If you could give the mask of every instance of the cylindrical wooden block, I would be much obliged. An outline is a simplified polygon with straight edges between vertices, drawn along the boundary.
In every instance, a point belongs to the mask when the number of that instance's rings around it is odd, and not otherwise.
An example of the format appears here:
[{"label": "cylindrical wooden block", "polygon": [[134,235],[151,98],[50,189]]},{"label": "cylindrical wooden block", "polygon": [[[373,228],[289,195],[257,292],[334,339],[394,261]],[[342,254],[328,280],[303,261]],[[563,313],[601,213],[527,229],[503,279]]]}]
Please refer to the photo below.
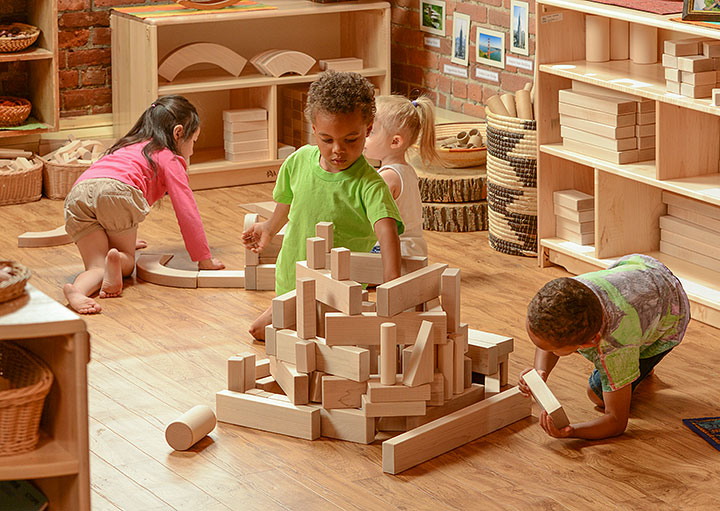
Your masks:
[{"label": "cylindrical wooden block", "polygon": [[479,135],[474,135],[469,138],[468,143],[468,147],[481,147],[483,146],[482,137]]},{"label": "cylindrical wooden block", "polygon": [[629,57],[629,24],[627,21],[616,19],[610,19],[610,60],[627,60]]},{"label": "cylindrical wooden block", "polygon": [[517,114],[517,118],[531,120],[533,119],[533,111],[532,104],[530,96],[530,92],[525,90],[518,90],[515,95]]},{"label": "cylindrical wooden block", "polygon": [[213,430],[216,424],[216,417],[212,409],[205,405],[197,405],[182,415],[177,419],[168,425],[165,432],[166,441],[174,450],[187,450]]},{"label": "cylindrical wooden block", "polygon": [[460,131],[456,136],[456,143],[460,145],[464,145],[468,143],[469,137],[468,133],[465,131]]},{"label": "cylindrical wooden block", "polygon": [[501,96],[501,99],[508,112],[511,117],[517,117],[517,113],[515,105],[515,99],[514,95],[510,93],[506,93]]},{"label": "cylindrical wooden block", "polygon": [[657,62],[658,58],[657,35],[657,28],[636,23],[632,23],[629,30],[630,44],[630,58],[633,63],[638,64],[653,64]]},{"label": "cylindrical wooden block", "polygon": [[490,110],[497,115],[508,116],[510,115],[501,99],[499,95],[494,95],[487,99],[486,103],[486,107],[491,109]]},{"label": "cylindrical wooden block", "polygon": [[381,348],[380,381],[382,385],[394,385],[396,382],[397,360],[396,335],[396,324],[387,322],[380,325]]},{"label": "cylindrical wooden block", "polygon": [[609,19],[605,17],[592,15],[586,15],[585,19],[586,23],[586,61],[593,62],[605,62],[610,60],[610,26]]}]

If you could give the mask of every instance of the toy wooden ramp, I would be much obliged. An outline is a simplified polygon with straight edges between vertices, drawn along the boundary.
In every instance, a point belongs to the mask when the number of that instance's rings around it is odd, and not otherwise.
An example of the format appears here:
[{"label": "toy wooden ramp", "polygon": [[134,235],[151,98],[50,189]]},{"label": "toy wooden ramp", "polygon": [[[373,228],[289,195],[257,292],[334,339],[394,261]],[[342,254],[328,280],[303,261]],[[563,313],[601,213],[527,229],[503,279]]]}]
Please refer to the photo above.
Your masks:
[{"label": "toy wooden ramp", "polygon": [[137,256],[136,265],[137,277],[144,281],[159,285],[184,288],[244,288],[245,274],[243,270],[197,270],[197,263],[177,260],[175,264],[179,267],[171,267],[166,265],[174,258],[169,254],[152,254],[144,253]]},{"label": "toy wooden ramp", "polygon": [[66,232],[64,225],[52,230],[33,232],[27,232],[18,236],[18,247],[24,248],[47,247],[57,246],[67,244],[72,242],[72,240]]}]

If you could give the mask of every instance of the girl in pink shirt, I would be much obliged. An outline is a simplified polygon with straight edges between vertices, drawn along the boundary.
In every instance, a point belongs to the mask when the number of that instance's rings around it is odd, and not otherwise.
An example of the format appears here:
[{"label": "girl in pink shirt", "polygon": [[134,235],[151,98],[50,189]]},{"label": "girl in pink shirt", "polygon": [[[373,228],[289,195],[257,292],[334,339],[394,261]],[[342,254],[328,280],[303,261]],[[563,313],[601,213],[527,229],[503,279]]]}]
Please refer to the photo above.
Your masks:
[{"label": "girl in pink shirt", "polygon": [[170,197],[187,250],[192,260],[197,261],[200,269],[224,269],[223,263],[212,257],[197,206],[190,188],[187,173],[187,165],[200,131],[198,114],[192,104],[183,96],[166,96],[156,100],[143,114],[132,129],[109,149],[105,155],[80,176],[67,196],[65,202],[66,230],[78,247],[85,267],[72,284],[65,284],[63,291],[72,308],[83,315],[101,312],[101,306],[90,296],[99,290],[99,298],[120,296],[122,290],[122,279],[134,271],[138,225],[148,213],[151,205],[167,193]]}]

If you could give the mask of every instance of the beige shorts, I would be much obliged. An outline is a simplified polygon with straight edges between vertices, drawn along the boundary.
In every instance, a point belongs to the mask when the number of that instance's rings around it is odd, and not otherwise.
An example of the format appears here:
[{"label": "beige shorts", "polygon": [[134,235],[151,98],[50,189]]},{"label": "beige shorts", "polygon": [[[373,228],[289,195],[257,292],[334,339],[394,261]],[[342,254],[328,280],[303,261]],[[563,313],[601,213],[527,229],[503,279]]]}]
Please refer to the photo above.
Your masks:
[{"label": "beige shorts", "polygon": [[83,181],[73,187],[66,198],[64,207],[66,231],[75,242],[96,230],[103,230],[110,234],[122,234],[136,228],[145,218],[149,212],[149,206],[141,191],[134,187],[117,180],[108,178],[97,178]]}]

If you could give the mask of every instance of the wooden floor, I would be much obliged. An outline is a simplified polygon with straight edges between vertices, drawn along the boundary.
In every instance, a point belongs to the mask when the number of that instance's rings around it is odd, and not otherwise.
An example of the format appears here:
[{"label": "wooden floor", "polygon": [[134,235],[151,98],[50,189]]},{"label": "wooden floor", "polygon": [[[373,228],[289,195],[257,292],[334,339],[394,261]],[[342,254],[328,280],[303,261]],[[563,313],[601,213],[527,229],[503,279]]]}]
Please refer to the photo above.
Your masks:
[{"label": "wooden floor", "polygon": [[[367,446],[325,439],[310,442],[223,424],[191,452],[174,452],[164,441],[164,425],[198,403],[213,406],[215,392],[224,388],[227,357],[249,349],[262,356],[264,345],[253,343],[246,330],[254,317],[271,303],[272,292],[166,288],[128,278],[122,298],[102,300],[103,314],[86,318],[92,342],[92,361],[89,366],[89,391],[92,500],[94,510],[314,510],[337,509],[375,510],[514,509],[716,509],[720,500],[720,453],[682,425],[682,418],[720,415],[718,330],[692,321],[683,344],[661,363],[654,376],[636,391],[629,428],[623,437],[606,441],[556,440],[545,435],[538,424],[536,404],[531,417],[397,476],[382,474],[380,442]],[[532,363],[533,347],[524,333],[524,313],[529,299],[547,280],[567,274],[560,268],[538,269],[535,260],[498,254],[487,247],[487,233],[426,233],[432,262],[444,262],[462,268],[462,318],[473,328],[514,336],[515,348],[510,367],[511,382]],[[82,269],[75,245],[41,249],[17,249],[16,236],[24,231],[53,229],[62,223],[62,201],[44,201],[0,208],[2,258],[19,260],[33,269],[32,284],[64,304],[60,287]],[[242,223],[241,203],[270,199],[271,184],[195,193],[213,251],[231,269],[242,269],[244,255],[238,240]],[[597,416],[584,393],[590,364],[575,354],[562,360],[548,382],[574,422]],[[140,227],[140,235],[150,243],[149,252],[183,254],[184,248],[169,200],[165,199]]]}]

